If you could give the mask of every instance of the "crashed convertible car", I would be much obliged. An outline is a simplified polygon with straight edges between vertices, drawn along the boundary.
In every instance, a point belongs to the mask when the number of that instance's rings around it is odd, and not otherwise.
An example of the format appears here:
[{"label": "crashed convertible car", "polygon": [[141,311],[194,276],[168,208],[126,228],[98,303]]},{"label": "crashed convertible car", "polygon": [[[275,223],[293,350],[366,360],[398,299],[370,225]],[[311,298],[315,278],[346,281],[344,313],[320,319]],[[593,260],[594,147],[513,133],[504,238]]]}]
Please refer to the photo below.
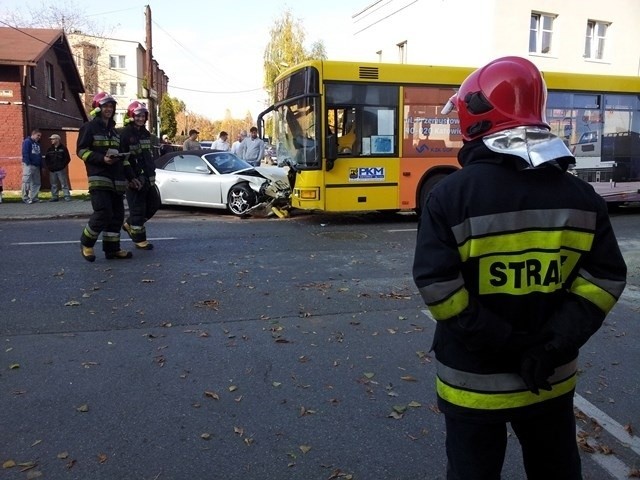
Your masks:
[{"label": "crashed convertible car", "polygon": [[279,167],[255,167],[229,152],[206,150],[168,152],[156,160],[156,184],[162,205],[177,205],[209,208],[226,209],[234,215],[243,216],[264,208],[253,207],[276,205],[281,207],[288,201],[291,192],[286,170]]}]

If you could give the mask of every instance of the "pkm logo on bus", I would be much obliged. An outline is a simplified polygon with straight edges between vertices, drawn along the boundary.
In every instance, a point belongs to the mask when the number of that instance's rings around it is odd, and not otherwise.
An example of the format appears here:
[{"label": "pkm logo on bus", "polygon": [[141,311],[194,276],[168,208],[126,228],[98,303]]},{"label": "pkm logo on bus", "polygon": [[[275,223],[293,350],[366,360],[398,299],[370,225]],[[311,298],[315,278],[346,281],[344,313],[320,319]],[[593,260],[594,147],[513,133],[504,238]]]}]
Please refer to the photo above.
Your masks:
[{"label": "pkm logo on bus", "polygon": [[366,181],[385,180],[385,167],[354,167],[349,169],[349,181]]}]

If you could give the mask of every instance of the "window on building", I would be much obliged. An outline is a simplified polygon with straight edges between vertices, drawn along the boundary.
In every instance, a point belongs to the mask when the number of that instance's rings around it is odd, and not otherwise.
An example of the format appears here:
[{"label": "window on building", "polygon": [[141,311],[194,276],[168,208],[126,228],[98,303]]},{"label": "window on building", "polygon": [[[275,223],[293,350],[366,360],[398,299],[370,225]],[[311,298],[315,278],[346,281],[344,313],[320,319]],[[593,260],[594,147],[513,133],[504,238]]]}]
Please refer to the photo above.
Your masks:
[{"label": "window on building", "polygon": [[116,111],[113,118],[117,126],[118,125],[124,125],[124,113]]},{"label": "window on building", "polygon": [[406,40],[397,44],[398,48],[399,59],[399,63],[403,64],[407,63],[407,42]]},{"label": "window on building", "polygon": [[36,86],[36,76],[35,71],[36,71],[34,66],[29,66],[28,69],[29,84],[30,86],[35,88]]},{"label": "window on building", "polygon": [[115,69],[124,69],[126,68],[126,64],[125,60],[127,58],[123,55],[110,55],[110,68]]},{"label": "window on building", "polygon": [[64,81],[61,81],[60,83],[61,99],[65,101],[67,100],[66,95],[66,85]]},{"label": "window on building", "polygon": [[600,21],[590,20],[587,23],[585,45],[584,57],[590,59],[595,59],[600,60],[604,59],[605,38],[609,24]]},{"label": "window on building", "polygon": [[126,87],[126,83],[122,82],[111,82],[110,85],[110,94],[113,95],[120,96],[124,96],[125,94]]},{"label": "window on building", "polygon": [[529,50],[530,53],[550,54],[552,46],[553,22],[554,22],[555,16],[549,14],[537,13],[532,13],[531,16],[530,27]]},{"label": "window on building", "polygon": [[51,98],[55,98],[55,88],[54,67],[52,63],[46,62],[45,67],[45,79],[47,96]]}]

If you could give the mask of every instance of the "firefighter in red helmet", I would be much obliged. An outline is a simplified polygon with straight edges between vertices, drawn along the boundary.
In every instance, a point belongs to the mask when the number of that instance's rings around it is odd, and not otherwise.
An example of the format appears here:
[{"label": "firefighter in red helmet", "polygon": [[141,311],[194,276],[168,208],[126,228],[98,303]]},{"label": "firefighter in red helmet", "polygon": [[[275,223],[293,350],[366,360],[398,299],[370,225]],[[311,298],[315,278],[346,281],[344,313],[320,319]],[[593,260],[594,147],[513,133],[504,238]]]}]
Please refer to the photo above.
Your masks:
[{"label": "firefighter in red helmet", "polygon": [[134,243],[136,248],[144,250],[152,250],[154,245],[147,240],[145,223],[156,213],[159,203],[159,199],[155,185],[155,166],[151,135],[146,126],[149,114],[146,104],[134,100],[128,107],[126,117],[124,121],[125,125],[121,132],[121,151],[130,153],[129,160],[141,187],[127,189],[126,196],[129,209],[129,215],[122,226]]},{"label": "firefighter in red helmet", "polygon": [[105,91],[94,95],[91,114],[94,118],[81,127],[77,142],[77,155],[84,161],[88,177],[89,191],[93,208],[93,212],[81,235],[81,254],[84,259],[91,262],[96,261],[94,246],[102,232],[103,250],[107,259],[131,259],[132,253],[120,248],[120,230],[124,217],[124,209],[123,196],[128,184],[136,186],[138,182],[126,157],[119,153],[120,139],[115,127],[114,115],[117,101]]},{"label": "firefighter in red helmet", "polygon": [[580,347],[597,331],[623,291],[626,281],[626,267],[608,217],[606,203],[588,184],[565,172],[573,157],[561,139],[552,134],[545,119],[546,87],[541,73],[529,60],[504,56],[471,73],[444,109],[457,110],[463,145],[457,157],[462,168],[438,183],[426,198],[419,224],[412,277],[437,324],[432,347],[437,360],[436,388],[438,404],[446,419],[447,480],[499,480],[507,441],[506,423],[510,423],[521,445],[528,480],[578,480],[582,478],[573,407],[577,359]]}]

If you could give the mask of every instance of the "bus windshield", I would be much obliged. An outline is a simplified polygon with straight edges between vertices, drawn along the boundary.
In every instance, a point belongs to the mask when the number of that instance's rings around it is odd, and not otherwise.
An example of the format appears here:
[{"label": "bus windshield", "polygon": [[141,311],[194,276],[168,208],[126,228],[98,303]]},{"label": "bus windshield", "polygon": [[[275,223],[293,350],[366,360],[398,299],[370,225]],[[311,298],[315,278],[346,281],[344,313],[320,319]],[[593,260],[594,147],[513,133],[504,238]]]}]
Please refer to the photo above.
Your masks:
[{"label": "bus windshield", "polygon": [[277,141],[277,151],[278,163],[292,165],[299,169],[315,169],[320,168],[321,160],[319,125],[317,116],[319,110],[318,106],[319,98],[305,96],[280,105],[274,111],[274,116]]}]

